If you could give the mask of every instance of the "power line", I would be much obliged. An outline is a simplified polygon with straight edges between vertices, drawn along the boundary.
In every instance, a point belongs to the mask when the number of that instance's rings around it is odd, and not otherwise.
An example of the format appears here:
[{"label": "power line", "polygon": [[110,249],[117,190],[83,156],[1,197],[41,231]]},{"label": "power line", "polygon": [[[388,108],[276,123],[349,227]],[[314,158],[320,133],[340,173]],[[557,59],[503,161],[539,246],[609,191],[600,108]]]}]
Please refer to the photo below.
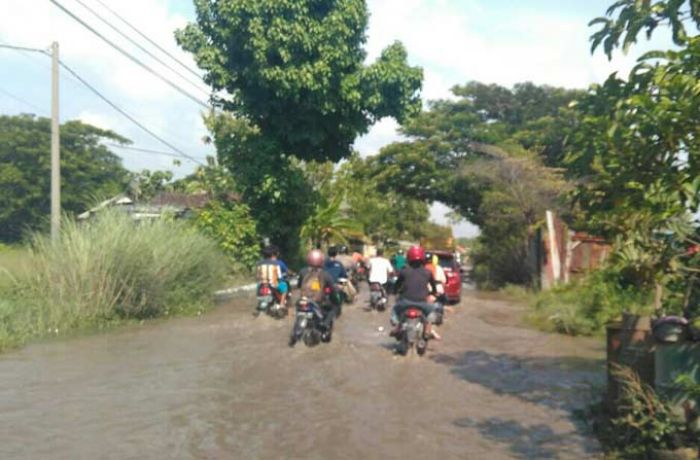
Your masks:
[{"label": "power line", "polygon": [[22,51],[36,52],[44,54],[48,56],[49,54],[46,50],[35,48],[19,46],[12,45],[6,44],[0,44],[0,48],[4,48]]},{"label": "power line", "polygon": [[114,43],[62,5],[55,0],[48,0],[53,4],[83,26],[133,62],[140,66],[164,82],[183,95],[187,97],[204,108],[209,109],[210,107],[208,104],[203,102],[198,98],[182,88],[175,83],[160,74],[135,57],[118,45]]},{"label": "power line", "polygon": [[70,73],[84,85],[107,104],[127,118],[133,123],[160,142],[179,154],[181,156],[199,164],[205,166],[202,162],[182,151],[161,137],[141,123],[106,97],[93,86],[85,80],[71,68],[63,62],[61,60],[60,65]]},{"label": "power line", "polygon": [[[182,156],[168,152],[158,150],[136,147],[114,143],[104,143],[104,145],[112,147],[140,152],[160,155],[172,157],[177,158],[182,158]],[[194,161],[193,160],[189,159],[187,160]]]},{"label": "power line", "polygon": [[[23,48],[16,51],[22,55],[22,56],[38,65],[39,65],[46,69],[51,70],[51,66],[44,62],[40,61],[38,57],[23,50],[25,48],[19,47],[15,47],[8,45],[0,44],[0,48],[8,48],[12,49],[19,48]],[[83,84],[71,74],[62,73],[60,77],[63,81],[67,81],[73,85],[83,87]],[[166,127],[166,130],[171,138],[177,138],[181,140],[185,139]],[[43,50],[31,48],[28,50],[43,54],[45,54]]]},{"label": "power line", "polygon": [[[187,159],[203,166],[207,166],[195,158],[190,156],[167,141],[145,126],[124,110],[119,107],[83,78],[75,71],[62,61],[58,63],[69,72],[75,80],[81,83],[106,103],[128,119],[137,126],[160,142],[179,154],[180,155],[170,154]],[[27,51],[41,53],[48,56],[49,54],[47,51],[36,48],[24,47],[0,43],[0,48],[5,48],[20,51]]]},{"label": "power line", "polygon": [[40,114],[44,114],[46,113],[45,109],[42,109],[35,105],[27,101],[20,97],[13,94],[8,91],[7,91],[2,88],[0,88],[0,93],[4,94],[4,95],[21,103],[36,110]]},{"label": "power line", "polygon": [[101,0],[94,0],[116,17],[126,25],[151,44],[179,64],[185,69],[197,77],[201,79],[201,75],[200,75],[186,64],[181,61],[161,46],[156,42],[143,33],[136,27],[134,26],[107,5]]},{"label": "power line", "polygon": [[[137,42],[137,41],[128,36],[117,27],[104,18],[81,0],[74,0],[79,4],[85,8],[102,22],[142,51],[162,65],[190,84],[199,91],[207,95],[209,95],[208,91],[201,88],[198,82],[191,81],[191,79],[184,75]],[[201,77],[197,76],[200,80],[201,83]]]}]

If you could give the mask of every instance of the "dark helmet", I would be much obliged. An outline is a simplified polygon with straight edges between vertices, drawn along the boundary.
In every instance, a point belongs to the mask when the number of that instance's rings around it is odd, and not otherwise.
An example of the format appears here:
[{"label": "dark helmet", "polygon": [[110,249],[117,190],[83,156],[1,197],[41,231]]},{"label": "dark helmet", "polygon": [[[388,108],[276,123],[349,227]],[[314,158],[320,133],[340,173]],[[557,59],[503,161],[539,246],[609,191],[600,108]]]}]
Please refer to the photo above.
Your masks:
[{"label": "dark helmet", "polygon": [[433,254],[430,252],[425,252],[424,259],[426,261],[431,262],[432,260]]},{"label": "dark helmet", "polygon": [[335,246],[330,246],[328,249],[328,255],[329,257],[333,257],[337,256],[338,252],[338,248]]},{"label": "dark helmet", "polygon": [[407,260],[410,262],[417,262],[425,260],[425,252],[423,248],[419,246],[412,246],[407,253]]},{"label": "dark helmet", "polygon": [[341,254],[348,254],[349,249],[346,245],[342,245],[338,247],[338,252]]},{"label": "dark helmet", "polygon": [[325,261],[325,257],[322,251],[318,249],[313,249],[307,253],[306,259],[308,266],[320,268],[323,267]]},{"label": "dark helmet", "polygon": [[262,256],[266,258],[269,258],[276,254],[273,246],[267,246],[262,249]]}]

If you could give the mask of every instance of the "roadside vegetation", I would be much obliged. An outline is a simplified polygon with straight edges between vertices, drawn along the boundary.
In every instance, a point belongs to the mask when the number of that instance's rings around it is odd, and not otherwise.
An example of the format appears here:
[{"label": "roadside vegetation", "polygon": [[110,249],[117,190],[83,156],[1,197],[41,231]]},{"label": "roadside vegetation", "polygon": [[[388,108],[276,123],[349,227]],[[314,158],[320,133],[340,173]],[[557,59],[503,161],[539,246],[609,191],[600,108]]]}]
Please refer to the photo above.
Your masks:
[{"label": "roadside vegetation", "polygon": [[107,212],[88,223],[79,223],[66,219],[59,239],[54,242],[41,233],[33,235],[29,248],[23,255],[21,264],[2,271],[2,299],[0,306],[0,348],[21,344],[32,339],[106,327],[123,321],[144,319],[202,310],[211,305],[213,292],[222,285],[228,265],[215,243],[194,230],[190,225],[162,220],[137,223],[123,213]]}]

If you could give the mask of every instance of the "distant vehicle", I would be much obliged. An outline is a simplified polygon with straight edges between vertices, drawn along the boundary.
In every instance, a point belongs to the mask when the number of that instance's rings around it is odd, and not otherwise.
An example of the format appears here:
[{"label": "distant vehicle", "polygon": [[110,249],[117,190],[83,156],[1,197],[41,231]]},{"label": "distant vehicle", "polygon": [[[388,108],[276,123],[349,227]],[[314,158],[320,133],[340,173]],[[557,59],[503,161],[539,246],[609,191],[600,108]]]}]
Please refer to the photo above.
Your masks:
[{"label": "distant vehicle", "polygon": [[374,283],[370,283],[370,308],[379,311],[384,311],[388,300],[383,291],[381,284],[376,282],[372,282]]},{"label": "distant vehicle", "polygon": [[460,268],[461,268],[453,252],[446,250],[430,250],[433,254],[438,256],[438,260],[445,273],[447,281],[444,287],[446,297],[448,302],[455,304],[459,303],[461,299],[462,277]]}]

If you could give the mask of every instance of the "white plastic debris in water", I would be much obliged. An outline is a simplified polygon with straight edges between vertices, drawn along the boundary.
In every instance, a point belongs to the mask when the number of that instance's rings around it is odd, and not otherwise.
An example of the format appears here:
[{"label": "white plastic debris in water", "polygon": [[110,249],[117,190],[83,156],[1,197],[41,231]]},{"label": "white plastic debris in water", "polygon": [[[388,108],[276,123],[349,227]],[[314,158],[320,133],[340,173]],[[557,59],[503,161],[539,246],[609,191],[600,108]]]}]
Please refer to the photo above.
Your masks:
[{"label": "white plastic debris in water", "polygon": [[384,327],[383,326],[379,326],[378,329],[379,332],[383,332],[384,331]]}]

